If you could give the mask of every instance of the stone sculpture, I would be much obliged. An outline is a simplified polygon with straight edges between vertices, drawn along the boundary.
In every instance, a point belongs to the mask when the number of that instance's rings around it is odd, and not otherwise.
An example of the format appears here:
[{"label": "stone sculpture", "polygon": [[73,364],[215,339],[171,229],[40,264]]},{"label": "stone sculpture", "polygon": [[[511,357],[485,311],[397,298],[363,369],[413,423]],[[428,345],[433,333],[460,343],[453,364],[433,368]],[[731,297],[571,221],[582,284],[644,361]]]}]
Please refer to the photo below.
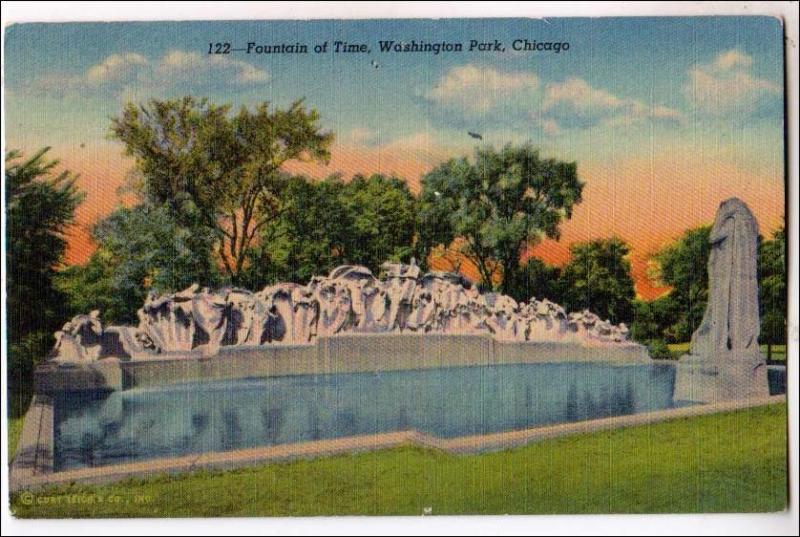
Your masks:
[{"label": "stone sculpture", "polygon": [[446,272],[432,272],[422,275],[413,259],[410,264],[384,263],[380,280],[365,267],[349,265],[336,268],[326,277],[315,277],[306,285],[283,283],[272,285],[256,293],[244,289],[228,288],[214,292],[196,285],[175,294],[150,294],[138,314],[138,327],[114,326],[102,327],[98,312],[73,318],[58,334],[53,356],[58,362],[90,362],[107,357],[136,360],[147,359],[159,354],[174,353],[178,356],[189,353],[216,354],[222,346],[252,346],[276,344],[308,344],[318,337],[347,333],[395,333],[486,334],[503,341],[547,341],[576,340],[587,343],[610,345],[623,343],[628,339],[625,325],[614,326],[588,311],[567,315],[561,307],[545,299],[519,304],[510,297],[495,293],[481,294],[473,284],[460,275]]},{"label": "stone sculpture", "polygon": [[767,367],[758,347],[759,315],[757,273],[757,255],[758,225],[749,208],[738,198],[730,198],[720,205],[709,238],[711,250],[708,266],[709,282],[709,299],[701,324],[692,336],[689,354],[681,357],[676,380],[676,399],[706,402],[739,398],[768,396]]}]

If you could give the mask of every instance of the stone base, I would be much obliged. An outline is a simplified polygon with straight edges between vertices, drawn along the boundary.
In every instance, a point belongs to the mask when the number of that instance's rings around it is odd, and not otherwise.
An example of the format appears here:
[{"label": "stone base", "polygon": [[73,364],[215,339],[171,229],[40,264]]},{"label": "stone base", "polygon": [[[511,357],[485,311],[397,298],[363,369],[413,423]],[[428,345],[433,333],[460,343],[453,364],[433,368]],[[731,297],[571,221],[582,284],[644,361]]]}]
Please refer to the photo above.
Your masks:
[{"label": "stone base", "polygon": [[760,355],[743,356],[727,356],[723,358],[709,358],[692,355],[684,355],[677,364],[674,397],[674,401],[690,401],[700,403],[714,403],[724,401],[769,397],[768,373],[766,363]]},{"label": "stone base", "polygon": [[401,333],[381,334],[349,334],[318,338],[314,343],[299,345],[276,344],[248,347],[222,347],[218,354],[209,357],[197,352],[160,354],[150,358],[120,361],[115,358],[106,358],[87,364],[58,364],[50,361],[36,369],[36,393],[47,394],[66,391],[120,390],[194,381],[268,377],[292,375],[349,373],[407,370],[431,368],[578,361],[610,362],[620,364],[651,363],[646,347],[635,343],[594,344],[588,345],[573,341],[537,342],[496,341],[489,335],[458,335]]},{"label": "stone base", "polygon": [[35,371],[34,376],[35,394],[49,394],[66,391],[94,391],[117,390],[122,389],[122,373],[119,360],[115,358],[106,358],[99,361],[85,364],[61,364],[53,362],[46,363],[40,366]]}]

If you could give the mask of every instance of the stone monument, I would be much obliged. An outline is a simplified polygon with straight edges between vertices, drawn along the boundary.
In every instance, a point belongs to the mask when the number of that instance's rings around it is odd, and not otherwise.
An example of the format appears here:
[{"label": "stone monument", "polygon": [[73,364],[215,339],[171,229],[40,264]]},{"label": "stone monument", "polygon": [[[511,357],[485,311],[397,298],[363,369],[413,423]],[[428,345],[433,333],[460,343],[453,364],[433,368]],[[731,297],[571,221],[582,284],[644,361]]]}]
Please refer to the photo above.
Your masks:
[{"label": "stone monument", "polygon": [[748,207],[740,199],[732,198],[720,204],[710,236],[711,250],[708,266],[709,284],[708,304],[700,325],[692,336],[689,354],[682,356],[678,365],[674,399],[707,403],[718,401],[769,396],[767,368],[758,346],[759,316],[757,273],[757,256],[758,224]]},{"label": "stone monument", "polygon": [[343,335],[391,333],[459,335],[486,334],[501,342],[557,342],[612,349],[645,349],[629,339],[626,325],[613,325],[587,310],[567,315],[563,308],[545,299],[518,303],[510,297],[496,293],[480,293],[476,286],[459,274],[432,272],[423,274],[412,258],[410,264],[384,263],[380,279],[363,266],[345,265],[333,269],[327,277],[315,276],[305,285],[294,283],[277,283],[255,293],[244,289],[228,288],[214,291],[194,285],[180,292],[168,294],[151,293],[138,313],[139,326],[103,326],[98,311],[75,317],[56,334],[57,343],[51,354],[52,362],[66,366],[99,362],[114,358],[125,361],[217,355],[223,347],[241,347],[313,344],[317,338]]}]

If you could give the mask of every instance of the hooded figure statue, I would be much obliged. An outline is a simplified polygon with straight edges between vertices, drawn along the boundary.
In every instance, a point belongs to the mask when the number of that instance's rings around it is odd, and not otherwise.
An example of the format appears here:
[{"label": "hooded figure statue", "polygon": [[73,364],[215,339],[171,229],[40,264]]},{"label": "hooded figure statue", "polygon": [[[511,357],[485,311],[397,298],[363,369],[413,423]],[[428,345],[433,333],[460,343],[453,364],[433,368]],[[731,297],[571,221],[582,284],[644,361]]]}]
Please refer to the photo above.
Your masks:
[{"label": "hooded figure statue", "polygon": [[682,357],[677,370],[674,399],[704,402],[765,397],[769,395],[766,364],[759,350],[758,339],[760,328],[757,273],[757,257],[758,225],[751,211],[741,200],[732,197],[720,205],[709,238],[711,249],[708,266],[709,284],[708,302],[701,324],[692,336],[689,354]]},{"label": "hooded figure statue", "polygon": [[721,357],[732,354],[740,358],[759,356],[758,344],[759,326],[759,314],[757,272],[757,254],[758,224],[748,208],[740,199],[732,198],[723,202],[718,211],[710,236],[711,250],[709,262],[709,294],[707,307],[701,325],[693,335],[690,346],[692,355]]}]

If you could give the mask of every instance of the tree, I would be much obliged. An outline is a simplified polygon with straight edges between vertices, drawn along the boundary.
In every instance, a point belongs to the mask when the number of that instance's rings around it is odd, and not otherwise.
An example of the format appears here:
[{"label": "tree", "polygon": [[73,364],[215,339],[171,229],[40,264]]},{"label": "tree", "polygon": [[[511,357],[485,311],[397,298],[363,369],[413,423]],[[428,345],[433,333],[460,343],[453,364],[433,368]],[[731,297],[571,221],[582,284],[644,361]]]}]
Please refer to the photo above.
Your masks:
[{"label": "tree", "polygon": [[343,188],[340,198],[345,210],[350,218],[350,229],[347,230],[343,256],[348,262],[368,266],[376,275],[382,263],[386,261],[408,261],[412,253],[416,227],[416,200],[409,190],[406,182],[396,177],[387,177],[380,174],[374,174],[368,177],[357,175]]},{"label": "tree", "polygon": [[630,334],[632,339],[641,342],[649,342],[653,340],[664,340],[665,334],[665,329],[673,323],[679,312],[676,311],[675,301],[668,294],[652,301],[642,300],[634,300],[633,317]]},{"label": "tree", "polygon": [[164,101],[152,100],[145,106],[127,105],[119,117],[112,119],[111,136],[123,142],[126,154],[134,157],[137,179],[134,185],[146,203],[156,207],[167,205],[173,210],[180,225],[191,228],[202,226],[214,233],[214,249],[227,277],[236,285],[245,269],[255,241],[260,231],[283,214],[285,207],[279,193],[285,185],[286,177],[280,169],[291,161],[328,161],[332,134],[321,130],[318,125],[319,115],[315,109],[306,110],[301,99],[286,109],[271,109],[268,103],[263,103],[250,110],[243,106],[236,114],[230,114],[230,105],[217,106],[188,96],[181,99]]},{"label": "tree", "polygon": [[628,244],[616,237],[608,239],[598,239],[586,242],[571,244],[571,260],[563,269],[561,275],[561,284],[564,291],[564,307],[569,311],[588,309],[603,318],[608,318],[614,323],[625,322],[630,324],[633,314],[633,302],[635,295],[630,263],[626,257],[629,252]]},{"label": "tree", "polygon": [[247,277],[248,284],[254,288],[279,280],[305,282],[312,276],[324,273],[341,264],[357,264],[366,266],[377,274],[382,263],[388,260],[406,260],[412,253],[416,219],[416,202],[405,182],[397,178],[376,174],[369,177],[358,175],[345,184],[339,176],[332,176],[323,181],[313,182],[300,177],[291,178],[283,192],[285,211],[273,224],[264,228],[259,243],[257,259]]},{"label": "tree", "polygon": [[767,344],[767,359],[772,360],[772,344],[786,344],[787,308],[786,264],[786,251],[785,228],[781,227],[774,232],[771,240],[760,242],[758,267],[759,275],[759,303],[761,312],[761,325],[760,338],[762,342]]},{"label": "tree", "polygon": [[516,272],[513,278],[506,287],[509,295],[519,302],[528,300],[533,297],[540,299],[545,298],[559,304],[563,303],[563,291],[560,284],[560,275],[561,271],[559,267],[546,264],[542,260],[532,256],[520,271]]},{"label": "tree", "polygon": [[74,218],[75,211],[83,198],[76,185],[77,176],[68,171],[54,172],[59,162],[45,158],[49,148],[44,148],[26,160],[18,150],[8,151],[5,157],[6,170],[5,174],[7,201],[7,317],[9,352],[9,388],[18,397],[10,397],[13,411],[23,411],[26,387],[30,386],[33,369],[53,344],[52,333],[64,320],[64,298],[53,285],[53,278],[66,250],[66,233]]},{"label": "tree", "polygon": [[183,289],[194,283],[212,285],[219,281],[219,275],[209,254],[214,238],[211,232],[201,233],[206,228],[192,229],[180,226],[169,206],[151,207],[144,204],[131,208],[120,208],[94,226],[92,235],[99,247],[85,265],[68,268],[58,275],[57,283],[75,312],[84,313],[98,308],[105,323],[119,322],[136,323],[136,312],[142,305],[148,291],[169,292]]},{"label": "tree", "polygon": [[664,328],[664,337],[670,342],[684,342],[689,340],[701,321],[704,314],[708,297],[708,263],[711,247],[709,241],[711,226],[704,226],[685,231],[679,239],[656,254],[654,258],[660,268],[656,278],[662,283],[672,287],[667,299],[673,304],[662,311],[673,313],[670,317],[662,320]]},{"label": "tree", "polygon": [[520,258],[526,248],[535,244],[545,237],[558,239],[560,222],[571,217],[573,208],[580,201],[584,184],[578,178],[576,164],[550,159],[543,159],[531,145],[514,146],[508,145],[498,152],[492,146],[476,150],[474,164],[465,158],[448,160],[423,177],[420,201],[420,251],[426,253],[436,246],[449,247],[457,237],[463,238],[461,253],[477,267],[484,285],[492,286],[492,273],[500,269],[503,278],[499,289],[506,293],[516,280],[516,274],[520,269]]},{"label": "tree", "polygon": [[344,186],[337,175],[315,183],[302,177],[292,177],[282,193],[285,209],[279,218],[264,227],[254,257],[258,259],[246,273],[247,286],[254,289],[278,281],[306,282],[312,276],[326,273],[337,265],[342,264],[345,236],[350,227],[350,218],[341,202],[341,196]]}]

